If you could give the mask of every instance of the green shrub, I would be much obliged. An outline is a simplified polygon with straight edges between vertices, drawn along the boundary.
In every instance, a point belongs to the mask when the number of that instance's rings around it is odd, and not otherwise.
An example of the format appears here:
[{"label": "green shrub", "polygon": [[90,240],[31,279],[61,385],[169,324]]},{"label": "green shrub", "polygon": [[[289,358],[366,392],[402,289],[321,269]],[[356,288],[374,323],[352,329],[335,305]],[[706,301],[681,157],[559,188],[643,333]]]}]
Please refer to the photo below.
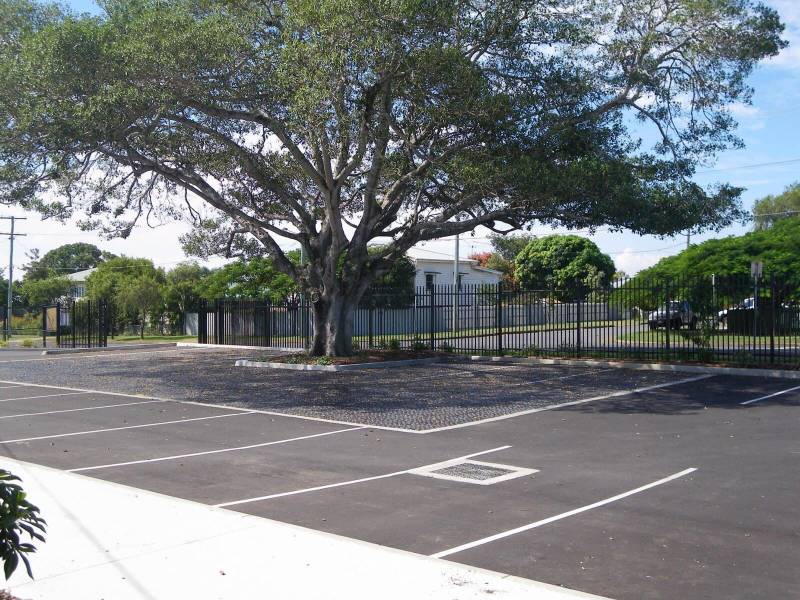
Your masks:
[{"label": "green shrub", "polygon": [[400,348],[400,343],[398,339],[394,338],[393,338],[389,340],[388,345],[388,349],[394,351],[398,351]]},{"label": "green shrub", "polygon": [[424,351],[428,349],[428,345],[425,343],[420,341],[416,341],[411,345],[411,350],[414,352],[419,352]]},{"label": "green shrub", "polygon": [[25,339],[21,342],[21,346],[25,348],[30,348],[34,347],[34,343],[33,340],[29,339]]},{"label": "green shrub", "polygon": [[29,576],[33,577],[27,554],[35,552],[35,548],[32,543],[20,542],[21,534],[27,534],[32,540],[45,541],[44,537],[46,521],[40,517],[38,508],[27,501],[25,492],[15,481],[21,480],[6,470],[0,469],[0,559],[3,563],[5,578],[9,579],[16,569],[21,559]]}]

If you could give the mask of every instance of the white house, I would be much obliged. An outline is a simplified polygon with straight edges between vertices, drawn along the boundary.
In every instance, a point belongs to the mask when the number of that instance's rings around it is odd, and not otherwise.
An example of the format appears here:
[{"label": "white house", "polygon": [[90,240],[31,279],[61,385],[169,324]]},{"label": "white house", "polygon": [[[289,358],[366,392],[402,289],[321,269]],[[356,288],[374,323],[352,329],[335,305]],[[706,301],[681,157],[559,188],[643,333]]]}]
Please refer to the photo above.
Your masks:
[{"label": "white house", "polygon": [[[413,248],[407,253],[415,266],[416,271],[415,278],[415,288],[425,288],[435,285],[454,285],[454,256],[449,256],[445,254],[420,248]],[[458,272],[461,286],[477,286],[483,284],[496,285],[501,281],[502,272],[480,266],[476,260],[460,256]]]},{"label": "white house", "polygon": [[86,293],[86,279],[97,269],[93,268],[84,270],[66,275],[66,278],[71,282],[69,296],[76,299],[84,297]]}]

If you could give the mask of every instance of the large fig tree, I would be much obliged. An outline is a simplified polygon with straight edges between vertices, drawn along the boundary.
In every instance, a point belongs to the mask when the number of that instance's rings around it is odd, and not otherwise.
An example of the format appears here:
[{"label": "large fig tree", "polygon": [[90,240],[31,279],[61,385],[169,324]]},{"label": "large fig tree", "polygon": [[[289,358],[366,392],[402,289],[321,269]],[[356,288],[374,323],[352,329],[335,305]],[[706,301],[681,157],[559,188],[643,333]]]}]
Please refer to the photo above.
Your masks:
[{"label": "large fig tree", "polygon": [[[669,234],[687,228],[722,227],[737,217],[739,190],[723,185],[705,190],[690,180],[695,168],[722,149],[739,144],[729,106],[750,100],[746,77],[758,61],[780,51],[782,26],[774,11],[749,0],[103,0],[101,16],[78,16],[23,0],[0,0],[0,182],[2,198],[59,218],[80,215],[85,227],[124,237],[138,221],[192,220],[196,226],[183,242],[197,254],[267,254],[312,300],[314,325],[313,354],[341,355],[351,352],[351,311],[367,288],[415,243],[485,227],[505,232],[537,222],[569,227],[611,226],[642,233]],[[303,247],[305,263],[289,261],[283,247]],[[637,134],[650,128],[643,145]]]}]

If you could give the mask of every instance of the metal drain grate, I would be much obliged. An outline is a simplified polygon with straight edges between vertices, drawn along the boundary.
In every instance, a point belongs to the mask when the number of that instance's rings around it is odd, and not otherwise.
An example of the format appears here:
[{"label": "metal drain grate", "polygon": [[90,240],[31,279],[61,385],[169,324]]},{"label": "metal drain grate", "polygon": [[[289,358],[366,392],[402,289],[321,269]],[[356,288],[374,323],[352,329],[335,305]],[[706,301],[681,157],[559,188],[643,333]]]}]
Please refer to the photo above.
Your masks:
[{"label": "metal drain grate", "polygon": [[482,481],[514,473],[514,470],[475,463],[464,462],[432,471],[430,472],[435,474]]},{"label": "metal drain grate", "polygon": [[524,468],[508,465],[461,459],[457,459],[431,465],[408,471],[410,473],[422,476],[452,481],[482,485],[490,485],[511,479],[531,475],[539,471],[535,469]]}]

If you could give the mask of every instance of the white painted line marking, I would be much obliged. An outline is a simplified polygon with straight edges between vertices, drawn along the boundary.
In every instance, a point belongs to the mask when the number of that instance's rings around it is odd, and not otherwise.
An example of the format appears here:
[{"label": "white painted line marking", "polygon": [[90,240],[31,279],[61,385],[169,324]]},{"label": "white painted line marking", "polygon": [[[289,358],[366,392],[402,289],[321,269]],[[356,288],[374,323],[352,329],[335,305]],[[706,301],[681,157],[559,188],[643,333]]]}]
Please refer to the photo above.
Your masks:
[{"label": "white painted line marking", "polygon": [[607,394],[579,400],[549,405],[543,407],[525,410],[489,418],[436,428],[416,431],[418,433],[426,434],[473,426],[498,421],[509,419],[534,413],[552,410],[565,407],[630,395],[702,380],[716,376],[711,374],[706,374],[700,376],[683,379],[676,381],[628,390],[623,390]]},{"label": "white painted line marking", "polygon": [[264,447],[331,435],[345,432],[361,430],[366,427],[353,427],[309,435],[244,446],[233,447],[215,450],[197,452],[171,456],[109,464],[69,469],[68,472],[82,472],[107,468],[117,467],[187,458],[252,449]]},{"label": "white painted line marking", "polygon": [[490,536],[430,555],[436,558],[441,558],[479,546],[542,526],[619,500],[669,482],[694,472],[698,468],[689,468],[659,480],[601,501],[588,505],[513,529]]},{"label": "white painted line marking", "polygon": [[240,416],[249,413],[237,413],[233,414],[227,414],[192,418],[152,423],[103,429],[91,430],[52,435],[23,438],[8,440],[0,440],[0,444],[6,444],[67,437],[132,429],[151,427],[164,425],[185,423],[203,420]]},{"label": "white painted line marking", "polygon": [[8,402],[13,401],[35,399],[64,396],[85,394],[87,392],[79,392],[70,392],[54,394],[31,396],[20,397],[16,398],[0,399],[0,402]]},{"label": "white painted line marking", "polygon": [[581,400],[545,406],[540,408],[530,409],[504,415],[442,427],[423,430],[410,429],[331,419],[273,411],[237,407],[228,405],[221,405],[205,402],[114,392],[20,382],[0,379],[0,383],[12,383],[21,385],[55,389],[72,390],[85,393],[96,393],[131,398],[154,399],[192,405],[216,408],[223,410],[239,411],[279,417],[289,418],[356,427],[364,426],[373,429],[415,434],[427,434],[488,423],[579,404],[650,391],[658,389],[702,380],[716,376],[715,374],[704,374],[704,375],[646,387],[619,391],[604,395]]},{"label": "white painted line marking", "polygon": [[800,390],[800,386],[796,386],[791,388],[780,391],[767,395],[740,403],[742,405],[747,405],[778,396],[798,390]]},{"label": "white painted line marking", "polygon": [[22,385],[10,385],[8,386],[0,386],[0,389],[10,389],[24,387],[26,386]]},{"label": "white painted line marking", "polygon": [[417,430],[338,420],[266,410],[217,404],[206,402],[168,398],[131,393],[113,392],[51,385],[0,380],[0,383],[18,383],[22,386],[30,386],[50,389],[69,390],[84,393],[90,393],[129,398],[147,399],[220,409],[251,414],[260,414],[272,416],[356,427],[366,427],[373,429],[418,434],[425,432]]},{"label": "white painted line marking", "polygon": [[169,352],[176,352],[177,348],[168,348],[159,350],[128,352],[129,351],[87,352],[83,353],[79,352],[65,354],[40,356],[37,358],[13,359],[7,360],[0,360],[0,364],[39,361],[62,360],[80,358],[96,358],[109,357],[132,356],[144,354],[151,354]]},{"label": "white painted line marking", "polygon": [[[325,485],[268,495],[233,501],[217,504],[216,507],[225,507],[294,495],[350,485],[371,481],[388,478],[409,473],[414,470],[422,467],[413,467],[415,468],[368,477]],[[485,454],[496,452],[510,448],[512,446],[507,445],[459,457],[451,460],[458,461]]]},{"label": "white painted line marking", "polygon": [[37,416],[57,414],[84,411],[129,406],[154,403],[162,403],[167,401],[161,400],[147,400],[143,401],[115,404],[69,409],[19,414],[0,416],[0,420],[4,419],[8,419]]}]

